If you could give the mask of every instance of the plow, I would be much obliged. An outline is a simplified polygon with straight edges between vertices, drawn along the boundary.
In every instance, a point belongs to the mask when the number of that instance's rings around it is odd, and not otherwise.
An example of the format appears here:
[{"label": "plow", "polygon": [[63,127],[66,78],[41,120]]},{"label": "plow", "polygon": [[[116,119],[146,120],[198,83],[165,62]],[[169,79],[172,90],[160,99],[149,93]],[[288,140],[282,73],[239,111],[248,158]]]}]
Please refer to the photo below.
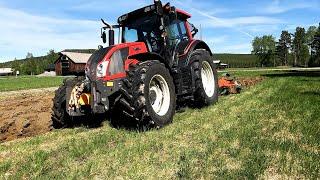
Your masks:
[{"label": "plow", "polygon": [[242,89],[242,85],[241,84],[237,79],[233,77],[228,73],[224,73],[221,78],[220,78],[218,82],[220,95],[238,94],[240,93]]},{"label": "plow", "polygon": [[[92,54],[85,67],[85,76],[66,80],[56,92],[53,101],[52,121],[55,128],[67,127],[79,118],[104,114],[108,112],[113,123],[122,122],[136,123],[139,128],[147,129],[156,127],[160,128],[172,122],[176,109],[180,104],[191,103],[198,108],[210,105],[217,102],[219,93],[216,67],[212,59],[213,54],[208,45],[203,41],[195,38],[198,30],[194,25],[189,22],[190,14],[167,3],[164,6],[160,0],[154,0],[153,4],[136,10],[123,15],[118,18],[118,23],[113,26],[102,19],[101,37],[104,44],[108,42],[108,47],[99,46],[98,50]],[[118,37],[114,37],[117,31]]]}]

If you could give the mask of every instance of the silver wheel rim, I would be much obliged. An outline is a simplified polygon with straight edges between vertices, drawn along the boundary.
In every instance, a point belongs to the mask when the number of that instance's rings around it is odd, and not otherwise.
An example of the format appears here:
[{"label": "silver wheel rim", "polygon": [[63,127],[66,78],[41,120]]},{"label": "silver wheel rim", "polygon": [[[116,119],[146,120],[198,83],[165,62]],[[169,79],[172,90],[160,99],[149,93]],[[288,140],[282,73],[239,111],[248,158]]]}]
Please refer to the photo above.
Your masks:
[{"label": "silver wheel rim", "polygon": [[208,97],[212,97],[214,95],[215,89],[215,79],[213,71],[209,63],[210,62],[204,61],[202,63],[201,76],[203,87],[205,92]]},{"label": "silver wheel rim", "polygon": [[154,76],[151,79],[149,86],[149,99],[153,109],[157,115],[158,114],[159,116],[163,116],[168,112],[170,104],[170,91],[168,85],[166,81],[161,75],[158,74]]}]

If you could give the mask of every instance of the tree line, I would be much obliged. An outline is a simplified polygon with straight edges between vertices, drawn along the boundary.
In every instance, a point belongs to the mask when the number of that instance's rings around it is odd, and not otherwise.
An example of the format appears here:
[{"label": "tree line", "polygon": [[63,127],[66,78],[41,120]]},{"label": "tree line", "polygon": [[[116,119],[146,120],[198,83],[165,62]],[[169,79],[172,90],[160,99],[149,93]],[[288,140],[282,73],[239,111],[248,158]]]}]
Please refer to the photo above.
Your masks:
[{"label": "tree line", "polygon": [[47,69],[49,65],[54,63],[59,57],[58,52],[57,54],[54,50],[50,50],[47,54],[46,56],[38,57],[34,57],[32,53],[28,52],[25,59],[21,60],[18,60],[16,59],[12,61],[0,64],[0,67],[10,67],[16,71],[20,71],[18,72],[22,75],[35,75],[43,73],[45,69]]},{"label": "tree line", "polygon": [[[25,59],[19,60],[16,59],[12,61],[3,63],[0,63],[0,68],[9,67],[17,71],[22,75],[35,75],[43,73],[46,69],[50,68],[49,66],[53,65],[54,62],[59,58],[59,54],[53,50],[49,50],[49,52],[47,52],[47,55],[39,57],[34,57],[32,53],[28,52]],[[63,51],[71,52],[86,53],[91,53],[95,52],[95,49],[67,49]]]},{"label": "tree line", "polygon": [[228,67],[231,68],[242,68],[259,67],[260,65],[259,60],[255,55],[251,54],[222,54],[214,53],[213,56],[214,60],[221,60],[222,63],[228,64]]},{"label": "tree line", "polygon": [[294,33],[291,33],[287,31],[282,31],[281,36],[277,42],[275,37],[271,35],[265,35],[261,37],[255,37],[252,43],[252,54],[255,54],[258,58],[261,66],[291,66],[298,67],[296,66],[309,67],[313,67],[320,66],[320,23],[319,26],[311,26],[306,30],[302,27],[297,27]]}]

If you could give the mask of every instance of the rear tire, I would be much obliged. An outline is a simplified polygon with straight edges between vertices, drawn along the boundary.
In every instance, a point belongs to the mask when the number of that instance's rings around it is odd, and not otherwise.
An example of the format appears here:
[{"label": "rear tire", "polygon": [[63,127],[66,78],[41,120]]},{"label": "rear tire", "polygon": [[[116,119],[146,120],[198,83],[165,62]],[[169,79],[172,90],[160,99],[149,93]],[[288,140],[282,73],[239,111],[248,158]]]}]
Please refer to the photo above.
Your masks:
[{"label": "rear tire", "polygon": [[194,97],[194,102],[196,106],[200,108],[204,106],[208,106],[218,101],[219,90],[218,87],[218,80],[216,68],[210,55],[208,51],[200,49],[198,49],[193,52],[190,59],[191,63],[191,68],[193,69],[194,75],[195,85],[195,89],[196,89],[193,95]]},{"label": "rear tire", "polygon": [[129,124],[136,123],[138,128],[141,130],[146,130],[153,127],[160,128],[172,122],[173,117],[175,113],[176,103],[175,86],[174,88],[173,80],[168,70],[163,63],[155,60],[149,60],[130,67],[127,73],[127,78],[123,80],[123,86],[121,89],[122,95],[114,112],[118,112],[121,107],[120,114],[111,113],[111,122],[118,122],[124,118]]},{"label": "rear tire", "polygon": [[73,125],[73,122],[72,122],[75,118],[76,117],[72,117],[72,119],[66,111],[66,101],[67,87],[73,87],[77,85],[79,85],[84,79],[84,77],[75,77],[77,78],[69,79],[65,79],[59,89],[55,91],[55,96],[53,99],[53,105],[51,117],[52,121],[52,124],[53,128],[57,129],[62,128],[69,127]]}]

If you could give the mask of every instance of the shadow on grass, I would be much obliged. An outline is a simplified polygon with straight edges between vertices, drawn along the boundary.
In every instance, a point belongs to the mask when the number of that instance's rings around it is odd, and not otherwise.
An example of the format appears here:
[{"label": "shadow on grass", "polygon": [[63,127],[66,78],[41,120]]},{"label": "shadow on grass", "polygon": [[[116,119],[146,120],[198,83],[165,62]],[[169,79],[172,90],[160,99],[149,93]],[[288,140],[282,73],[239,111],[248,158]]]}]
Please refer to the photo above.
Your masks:
[{"label": "shadow on grass", "polygon": [[320,71],[304,71],[294,70],[290,70],[292,71],[278,73],[266,74],[262,75],[262,76],[274,78],[281,77],[320,77]]},{"label": "shadow on grass", "polygon": [[101,114],[97,115],[93,115],[95,116],[90,115],[83,117],[79,118],[71,119],[72,123],[70,123],[70,124],[67,128],[84,127],[89,128],[87,129],[92,129],[102,127],[104,120],[105,122],[107,118],[108,120],[108,115],[106,114]]},{"label": "shadow on grass", "polygon": [[320,92],[314,91],[306,91],[301,93],[302,95],[313,96],[320,96]]},{"label": "shadow on grass", "polygon": [[[172,122],[170,122],[166,124],[161,127],[157,127],[156,125],[152,123],[151,124],[149,120],[143,121],[135,120],[129,115],[126,116],[122,111],[124,110],[120,107],[120,108],[116,107],[108,113],[108,122],[110,122],[110,126],[113,128],[117,129],[121,129],[129,131],[142,132],[150,131],[159,129],[166,126],[170,125]],[[181,102],[177,102],[177,104],[175,114],[178,114],[183,113],[188,109],[199,109],[203,108],[189,100],[187,101]]]}]

